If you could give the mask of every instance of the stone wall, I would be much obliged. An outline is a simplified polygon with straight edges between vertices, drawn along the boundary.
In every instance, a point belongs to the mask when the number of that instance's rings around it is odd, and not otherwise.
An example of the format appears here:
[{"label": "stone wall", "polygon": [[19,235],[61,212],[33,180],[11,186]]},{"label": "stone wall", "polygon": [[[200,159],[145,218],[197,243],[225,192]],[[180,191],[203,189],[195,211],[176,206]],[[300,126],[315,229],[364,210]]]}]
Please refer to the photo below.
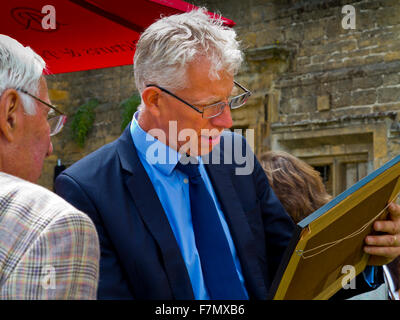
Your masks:
[{"label": "stone wall", "polygon": [[[400,153],[398,112],[400,108],[400,0],[372,0],[350,1],[327,0],[273,1],[250,0],[244,1],[194,1],[198,5],[204,5],[211,10],[218,10],[225,16],[234,20],[237,24],[236,28],[246,52],[246,64],[237,77],[255,93],[248,103],[250,107],[234,114],[235,124],[256,129],[256,133],[261,134],[256,141],[257,154],[270,149],[283,149],[316,166],[329,166],[334,175],[330,189],[334,195],[348,187],[345,180],[352,181],[350,166],[356,165],[366,169],[362,175],[356,177],[355,181]],[[354,5],[356,16],[356,29],[346,29],[342,28],[342,7],[347,4]]]},{"label": "stone wall", "polygon": [[[39,183],[52,190],[53,186],[54,167],[57,163],[57,159],[61,159],[62,163],[68,166],[100,147],[118,138],[121,133],[121,112],[120,103],[131,96],[136,90],[134,82],[132,65],[126,66],[60,74],[47,76],[48,85],[50,98],[53,104],[60,107],[70,118],[62,132],[52,138],[54,150],[53,155],[46,159],[42,176]],[[82,149],[72,140],[71,125],[71,119],[77,108],[93,98],[97,98],[100,103],[95,109],[95,119],[93,128],[89,133],[85,144]]]}]

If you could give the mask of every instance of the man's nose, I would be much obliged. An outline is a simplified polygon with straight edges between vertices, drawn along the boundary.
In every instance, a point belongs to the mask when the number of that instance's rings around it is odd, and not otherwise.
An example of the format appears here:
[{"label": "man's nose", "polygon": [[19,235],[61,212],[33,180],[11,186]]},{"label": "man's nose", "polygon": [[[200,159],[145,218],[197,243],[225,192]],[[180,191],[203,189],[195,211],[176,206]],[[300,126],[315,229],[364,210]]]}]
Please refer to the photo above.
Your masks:
[{"label": "man's nose", "polygon": [[223,110],[223,112],[219,115],[215,117],[210,119],[213,126],[218,127],[222,127],[226,129],[228,129],[233,126],[233,122],[231,114],[231,110],[228,104],[227,103]]}]

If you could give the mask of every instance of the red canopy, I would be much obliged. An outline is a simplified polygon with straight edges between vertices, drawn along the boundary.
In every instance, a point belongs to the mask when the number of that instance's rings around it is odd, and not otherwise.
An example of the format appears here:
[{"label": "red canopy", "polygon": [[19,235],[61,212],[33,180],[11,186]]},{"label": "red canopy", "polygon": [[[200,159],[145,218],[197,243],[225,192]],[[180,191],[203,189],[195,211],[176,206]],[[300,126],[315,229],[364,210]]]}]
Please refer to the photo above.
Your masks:
[{"label": "red canopy", "polygon": [[[49,73],[61,73],[133,64],[135,46],[141,32],[162,15],[167,16],[173,14],[189,11],[197,7],[180,0],[136,0],[132,1],[118,0],[26,0],[14,0],[2,3],[2,10],[0,22],[0,33],[5,34],[19,41],[25,46],[29,46],[45,59]],[[42,8],[50,4],[55,8],[56,29],[43,29],[42,20],[51,12],[45,10],[42,14]],[[223,18],[225,25],[232,27],[235,23],[231,20]]]}]

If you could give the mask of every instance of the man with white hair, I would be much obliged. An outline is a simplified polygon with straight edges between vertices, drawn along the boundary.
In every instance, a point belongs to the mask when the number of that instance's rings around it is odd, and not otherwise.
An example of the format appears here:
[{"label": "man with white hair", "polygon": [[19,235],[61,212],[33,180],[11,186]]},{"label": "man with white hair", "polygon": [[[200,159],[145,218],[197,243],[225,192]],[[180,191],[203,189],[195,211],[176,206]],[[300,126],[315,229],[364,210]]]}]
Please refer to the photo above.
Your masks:
[{"label": "man with white hair", "polygon": [[41,175],[44,159],[51,154],[53,149],[50,136],[57,134],[63,126],[67,116],[50,104],[46,81],[43,75],[45,63],[41,57],[28,47],[23,46],[15,40],[5,35],[0,35],[0,299],[96,299],[98,280],[99,245],[96,230],[91,220],[84,214],[53,193],[35,184]]},{"label": "man with white hair", "polygon": [[251,93],[233,79],[243,59],[234,30],[223,27],[221,19],[211,18],[204,9],[160,19],[145,30],[138,42],[134,59],[135,82],[142,99],[141,106],[120,138],[96,151],[64,171],[56,180],[56,192],[92,218],[98,230],[101,245],[99,299],[266,299],[271,282],[290,239],[294,225],[269,186],[267,178],[243,137],[224,131],[232,126],[231,109],[242,107]]}]

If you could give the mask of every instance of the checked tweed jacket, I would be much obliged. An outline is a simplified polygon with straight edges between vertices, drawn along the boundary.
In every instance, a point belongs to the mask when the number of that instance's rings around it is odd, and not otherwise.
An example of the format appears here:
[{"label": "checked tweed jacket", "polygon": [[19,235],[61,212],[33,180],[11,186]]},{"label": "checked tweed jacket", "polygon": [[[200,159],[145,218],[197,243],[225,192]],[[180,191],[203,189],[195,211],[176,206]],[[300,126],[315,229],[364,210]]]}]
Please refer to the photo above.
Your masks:
[{"label": "checked tweed jacket", "polygon": [[53,193],[44,188],[13,176],[0,172],[0,299],[96,299],[98,280],[99,247],[97,233],[91,220],[84,214]]}]

